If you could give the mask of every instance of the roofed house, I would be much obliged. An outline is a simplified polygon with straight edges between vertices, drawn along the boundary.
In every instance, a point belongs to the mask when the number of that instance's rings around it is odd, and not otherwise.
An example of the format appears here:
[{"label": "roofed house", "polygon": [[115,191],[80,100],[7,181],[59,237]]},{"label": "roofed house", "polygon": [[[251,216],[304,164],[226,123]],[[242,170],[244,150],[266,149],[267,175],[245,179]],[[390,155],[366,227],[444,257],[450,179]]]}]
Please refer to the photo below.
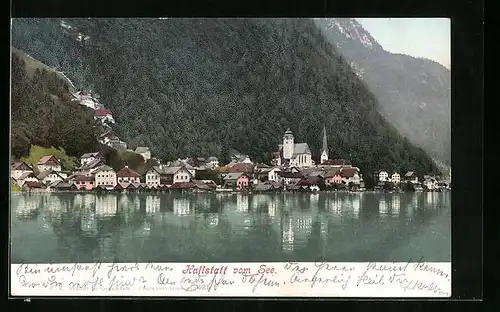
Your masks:
[{"label": "roofed house", "polygon": [[194,185],[196,189],[203,190],[207,191],[214,190],[214,188],[206,183],[202,180],[191,180],[191,181]]},{"label": "roofed house", "polygon": [[112,111],[108,109],[96,109],[94,113],[94,119],[99,120],[101,120],[102,123],[110,122],[111,123],[115,123],[115,122],[113,118]]},{"label": "roofed house", "polygon": [[414,184],[418,183],[418,178],[416,174],[412,171],[408,171],[404,176],[404,182],[410,182]]},{"label": "roofed house", "polygon": [[217,157],[212,156],[208,158],[207,162],[211,167],[212,168],[213,168],[219,167],[219,162],[217,158]]},{"label": "roofed house", "polygon": [[61,171],[61,165],[59,160],[56,156],[52,155],[47,155],[49,156],[44,156],[40,158],[41,159],[37,162],[37,166],[40,172],[49,170],[53,170],[58,172]]},{"label": "roofed house", "polygon": [[126,166],[117,172],[116,171],[117,183],[140,183],[140,176],[138,173],[131,169],[127,166]]},{"label": "roofed house", "polygon": [[353,183],[357,185],[360,185],[360,176],[357,168],[352,167],[350,168],[343,168],[340,170],[340,174],[343,182],[346,184]]},{"label": "roofed house", "polygon": [[249,186],[249,176],[246,174],[242,172],[237,172],[239,173],[229,173],[225,175],[223,179],[225,188],[233,188],[239,190],[240,190]]},{"label": "roofed house", "polygon": [[135,153],[140,154],[144,159],[146,161],[150,159],[151,159],[151,152],[148,147],[137,147],[135,151]]},{"label": "roofed house", "polygon": [[103,165],[104,165],[104,160],[100,158],[97,158],[93,160],[87,163],[86,163],[75,170],[75,172],[79,175],[84,175],[89,176],[93,174],[97,169]]},{"label": "roofed house", "polygon": [[249,173],[253,171],[254,165],[249,163],[238,163],[229,167],[228,173],[237,173],[239,172],[244,173]]},{"label": "roofed house", "polygon": [[156,187],[160,185],[161,185],[161,174],[162,170],[160,166],[153,166],[146,172],[145,176],[145,180],[146,184],[150,187]]},{"label": "roofed house", "polygon": [[46,190],[46,185],[38,181],[26,181],[23,185],[22,187],[23,191],[34,192],[45,192]]},{"label": "roofed house", "polygon": [[76,186],[78,190],[91,190],[96,187],[95,182],[95,178],[96,177],[92,176],[79,175],[74,177],[70,179],[70,182],[74,183]]},{"label": "roofed house", "polygon": [[95,152],[91,153],[86,153],[81,156],[80,161],[80,162],[82,166],[85,165],[85,164],[95,160],[96,159],[101,158],[102,160],[102,157],[99,152]]},{"label": "roofed house", "polygon": [[33,172],[33,168],[31,166],[24,162],[20,162],[12,165],[11,170],[11,176],[12,178],[17,179],[22,175],[25,173],[29,172]]},{"label": "roofed house", "polygon": [[177,182],[173,183],[170,187],[172,189],[180,189],[178,190],[187,189],[192,189],[196,187],[196,184],[190,181],[185,181],[187,182]]},{"label": "roofed house", "polygon": [[25,182],[39,182],[38,178],[37,177],[34,173],[35,172],[26,172],[24,173],[16,179],[16,183],[17,183],[19,187],[21,187],[23,186]]},{"label": "roofed house", "polygon": [[78,190],[77,186],[73,183],[63,182],[59,182],[57,185],[53,186],[54,189],[58,191],[74,191]]},{"label": "roofed house", "polygon": [[342,181],[342,177],[340,173],[340,169],[336,170],[332,170],[327,172],[325,176],[325,184],[329,186],[331,185],[340,184]]},{"label": "roofed house", "polygon": [[163,185],[173,185],[174,183],[185,182],[190,182],[193,177],[192,173],[185,167],[187,166],[177,166],[173,167],[165,167],[161,170],[160,175],[160,184]]},{"label": "roofed house", "polygon": [[283,185],[293,185],[295,184],[303,178],[305,176],[300,172],[289,172],[279,171],[278,174],[280,181]]},{"label": "roofed house", "polygon": [[111,189],[115,187],[117,183],[117,176],[115,171],[110,167],[106,165],[101,165],[101,166],[97,168],[94,172],[95,180],[96,187],[102,187],[107,189]]},{"label": "roofed house", "polygon": [[48,185],[56,181],[62,181],[65,179],[59,175],[58,172],[57,172],[53,170],[48,170],[40,173],[39,174],[37,177],[38,180],[46,185]]}]

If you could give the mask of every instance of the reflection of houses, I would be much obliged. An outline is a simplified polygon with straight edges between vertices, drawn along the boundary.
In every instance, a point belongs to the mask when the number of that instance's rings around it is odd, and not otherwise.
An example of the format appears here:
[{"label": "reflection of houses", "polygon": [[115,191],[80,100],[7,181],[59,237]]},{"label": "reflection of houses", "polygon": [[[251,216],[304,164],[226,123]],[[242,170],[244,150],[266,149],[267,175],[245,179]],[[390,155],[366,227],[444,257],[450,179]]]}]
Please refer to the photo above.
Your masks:
[{"label": "reflection of houses", "polygon": [[285,221],[283,229],[283,250],[293,250],[297,245],[304,244],[307,240],[311,234],[312,226],[312,215],[308,213],[309,214],[293,214],[287,218],[289,222]]},{"label": "reflection of houses", "polygon": [[25,194],[18,196],[17,195],[18,203],[15,205],[10,206],[15,210],[16,215],[21,216],[29,215],[30,214],[37,210],[40,205],[41,198],[38,196],[34,196],[24,195]]},{"label": "reflection of houses", "polygon": [[387,205],[386,201],[384,197],[381,197],[379,203],[379,213],[382,214],[386,214],[387,212]]},{"label": "reflection of houses", "polygon": [[155,214],[155,213],[160,211],[160,197],[156,196],[149,195],[147,196],[146,197],[146,206],[145,211],[146,209],[146,214],[150,215],[151,214]]},{"label": "reflection of houses", "polygon": [[287,220],[283,229],[282,244],[282,249],[286,251],[293,251],[294,249],[294,235],[292,222],[291,218]]},{"label": "reflection of houses", "polygon": [[174,215],[181,216],[190,215],[190,202],[188,199],[184,198],[174,198],[173,201],[173,211]]},{"label": "reflection of houses", "polygon": [[102,195],[104,196],[99,195],[101,196],[96,196],[95,205],[95,207],[96,215],[103,216],[112,216],[116,214],[118,205],[117,204],[117,196],[113,195]]},{"label": "reflection of houses", "polygon": [[248,195],[238,194],[236,196],[237,199],[236,203],[236,207],[237,211],[242,212],[247,212],[248,210],[249,204]]},{"label": "reflection of houses", "polygon": [[394,214],[399,214],[400,210],[400,201],[401,199],[399,195],[397,194],[396,194],[392,197],[391,206],[393,215]]},{"label": "reflection of houses", "polygon": [[95,217],[95,213],[91,211],[87,213],[82,215],[80,221],[80,230],[85,234],[89,236],[93,236],[97,234],[98,233],[98,229],[97,222]]}]

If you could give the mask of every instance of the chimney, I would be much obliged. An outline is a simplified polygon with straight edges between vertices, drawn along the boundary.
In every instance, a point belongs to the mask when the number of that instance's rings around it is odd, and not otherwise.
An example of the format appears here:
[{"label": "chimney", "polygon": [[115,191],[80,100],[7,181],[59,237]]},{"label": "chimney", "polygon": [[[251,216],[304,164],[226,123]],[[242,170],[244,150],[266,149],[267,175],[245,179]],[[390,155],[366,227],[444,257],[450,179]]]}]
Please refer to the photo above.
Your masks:
[{"label": "chimney", "polygon": [[125,165],[125,168],[128,168],[128,165]]}]

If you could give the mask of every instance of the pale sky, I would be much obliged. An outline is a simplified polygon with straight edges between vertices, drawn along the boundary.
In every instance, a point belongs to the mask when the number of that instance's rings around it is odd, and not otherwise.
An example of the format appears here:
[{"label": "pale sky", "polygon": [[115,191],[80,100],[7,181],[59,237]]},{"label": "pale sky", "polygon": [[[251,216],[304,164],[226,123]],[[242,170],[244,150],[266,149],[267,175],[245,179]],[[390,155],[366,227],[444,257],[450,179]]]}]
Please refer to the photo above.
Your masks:
[{"label": "pale sky", "polygon": [[372,36],[384,49],[390,52],[410,55],[416,57],[421,57],[430,59],[440,63],[450,69],[451,61],[451,24],[450,19],[444,18],[355,18]]}]

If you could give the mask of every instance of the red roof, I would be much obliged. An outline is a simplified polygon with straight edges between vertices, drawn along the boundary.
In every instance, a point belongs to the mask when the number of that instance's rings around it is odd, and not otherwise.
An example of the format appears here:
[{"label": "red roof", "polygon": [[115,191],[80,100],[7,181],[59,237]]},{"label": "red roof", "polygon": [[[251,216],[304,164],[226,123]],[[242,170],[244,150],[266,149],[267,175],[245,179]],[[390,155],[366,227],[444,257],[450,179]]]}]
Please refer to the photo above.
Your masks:
[{"label": "red roof", "polygon": [[138,173],[127,167],[124,167],[116,173],[116,176],[119,177],[127,177],[136,178],[141,176]]},{"label": "red roof", "polygon": [[95,179],[95,178],[91,176],[87,176],[79,175],[81,176],[77,176],[71,179],[71,180],[76,181],[80,181],[85,182],[94,181]]},{"label": "red roof", "polygon": [[99,109],[95,110],[95,116],[99,117],[103,117],[107,115],[112,115],[112,114],[111,110],[107,109]]},{"label": "red roof", "polygon": [[353,177],[357,172],[357,170],[353,168],[343,168],[341,171],[341,176],[344,177]]},{"label": "red roof", "polygon": [[251,164],[242,163],[238,163],[229,168],[228,172],[232,173],[243,172],[251,172],[253,168],[253,165]]},{"label": "red roof", "polygon": [[48,163],[50,160],[50,162],[54,162],[59,163],[59,161],[56,157],[52,155],[47,155],[49,156],[45,156],[41,157],[37,164],[40,165],[42,165]]},{"label": "red roof", "polygon": [[335,176],[340,175],[340,171],[338,170],[334,170],[336,171],[329,171],[325,176],[325,178],[331,178]]}]

